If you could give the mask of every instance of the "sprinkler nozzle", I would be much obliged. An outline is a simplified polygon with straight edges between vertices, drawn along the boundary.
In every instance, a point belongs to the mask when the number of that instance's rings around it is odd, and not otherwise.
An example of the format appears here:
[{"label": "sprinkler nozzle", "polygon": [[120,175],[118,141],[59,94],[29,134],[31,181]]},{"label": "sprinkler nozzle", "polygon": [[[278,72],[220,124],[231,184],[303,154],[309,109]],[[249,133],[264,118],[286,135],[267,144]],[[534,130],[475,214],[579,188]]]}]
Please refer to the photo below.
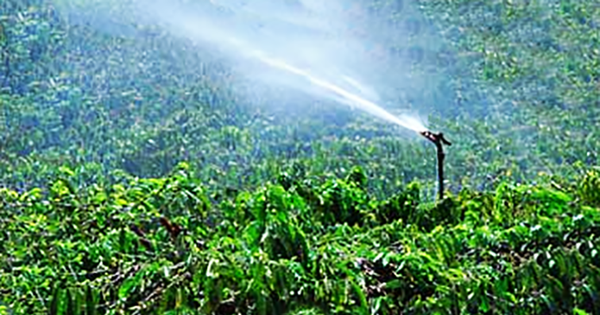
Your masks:
[{"label": "sprinkler nozzle", "polygon": [[439,199],[442,200],[444,193],[444,179],[443,164],[445,156],[443,149],[443,145],[447,145],[449,146],[452,144],[447,140],[445,139],[443,133],[440,132],[436,134],[430,131],[421,131],[420,134],[435,144],[437,149],[438,167],[439,196]]},{"label": "sprinkler nozzle", "polygon": [[430,131],[423,131],[419,133],[438,146],[441,146],[442,144],[446,145],[451,146],[451,143],[449,141],[445,139],[443,133],[440,132],[436,134]]}]

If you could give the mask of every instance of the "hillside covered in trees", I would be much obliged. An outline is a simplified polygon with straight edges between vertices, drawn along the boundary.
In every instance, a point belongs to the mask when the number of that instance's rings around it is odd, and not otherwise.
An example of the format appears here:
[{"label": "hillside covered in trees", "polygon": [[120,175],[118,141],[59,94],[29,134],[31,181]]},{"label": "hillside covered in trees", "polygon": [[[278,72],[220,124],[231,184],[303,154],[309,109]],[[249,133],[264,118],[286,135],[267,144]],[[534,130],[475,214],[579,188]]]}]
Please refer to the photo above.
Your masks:
[{"label": "hillside covered in trees", "polygon": [[0,314],[530,314],[600,314],[600,155],[600,3],[596,0],[507,1],[375,0],[352,1],[359,33],[377,34],[382,27],[396,29],[397,37],[368,38],[374,59],[397,58],[404,63],[381,68],[383,85],[393,97],[381,104],[394,115],[411,109],[426,114],[429,128],[442,131],[452,143],[445,160],[446,192],[442,201],[437,199],[435,148],[420,136],[398,129],[355,109],[285,91],[271,99],[256,91],[254,98],[239,98],[244,78],[218,54],[153,28],[130,28],[102,20],[87,19],[58,9],[61,1],[3,0],[0,4]]}]

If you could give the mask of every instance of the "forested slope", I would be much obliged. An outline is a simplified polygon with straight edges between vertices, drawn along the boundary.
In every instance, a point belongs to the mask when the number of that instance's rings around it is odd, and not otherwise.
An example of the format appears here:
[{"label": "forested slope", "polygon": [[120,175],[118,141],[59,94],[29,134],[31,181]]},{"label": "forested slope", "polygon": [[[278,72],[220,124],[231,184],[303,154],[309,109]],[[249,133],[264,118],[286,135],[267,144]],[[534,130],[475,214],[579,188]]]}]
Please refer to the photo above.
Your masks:
[{"label": "forested slope", "polygon": [[106,34],[93,26],[103,21],[72,22],[77,17],[61,15],[49,2],[34,0],[3,0],[0,9],[0,314],[84,312],[88,314],[181,312],[265,314],[375,313],[380,314],[566,314],[598,313],[600,281],[598,253],[600,182],[598,167],[600,100],[600,4],[596,1],[358,1],[360,10],[371,17],[362,22],[376,31],[380,23],[395,25],[401,37],[373,40],[374,54],[403,56],[403,97],[384,104],[393,114],[410,106],[429,115],[429,127],[444,132],[452,143],[446,156],[447,199],[435,203],[435,156],[433,146],[417,136],[397,130],[365,114],[317,100],[305,101],[292,91],[277,99],[291,106],[282,107],[266,98],[240,99],[233,88],[242,79],[220,56],[153,29],[113,28]]}]

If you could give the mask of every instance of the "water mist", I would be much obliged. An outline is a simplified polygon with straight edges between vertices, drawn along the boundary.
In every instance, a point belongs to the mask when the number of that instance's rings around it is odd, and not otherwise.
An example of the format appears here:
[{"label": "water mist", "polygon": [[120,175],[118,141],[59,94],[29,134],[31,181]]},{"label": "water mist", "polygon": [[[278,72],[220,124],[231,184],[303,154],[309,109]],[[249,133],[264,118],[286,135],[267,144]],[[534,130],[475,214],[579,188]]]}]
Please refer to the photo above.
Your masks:
[{"label": "water mist", "polygon": [[182,39],[192,41],[201,48],[215,52],[226,58],[229,64],[256,84],[279,85],[301,91],[322,99],[327,99],[356,108],[388,122],[416,132],[426,131],[425,125],[416,117],[411,115],[394,116],[376,103],[385,97],[365,82],[377,81],[378,71],[390,67],[388,63],[369,56],[368,42],[352,35],[347,4],[336,1],[302,0],[296,1],[258,0],[249,2],[229,0],[189,1],[134,0],[127,1],[67,0],[55,0],[55,5],[75,21],[87,21],[100,30],[115,31],[115,24],[131,30],[151,25]]}]

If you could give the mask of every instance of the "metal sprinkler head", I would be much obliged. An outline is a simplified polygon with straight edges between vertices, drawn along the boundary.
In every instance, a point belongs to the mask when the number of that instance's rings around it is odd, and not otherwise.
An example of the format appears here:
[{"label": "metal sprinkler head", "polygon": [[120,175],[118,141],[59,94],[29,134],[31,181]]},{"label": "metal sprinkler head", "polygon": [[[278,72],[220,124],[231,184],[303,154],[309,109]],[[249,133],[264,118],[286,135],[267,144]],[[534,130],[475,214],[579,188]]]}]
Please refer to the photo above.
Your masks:
[{"label": "metal sprinkler head", "polygon": [[426,130],[419,133],[424,137],[432,142],[436,145],[437,152],[438,166],[438,172],[439,194],[439,199],[442,200],[444,195],[444,179],[443,164],[445,156],[443,149],[443,145],[451,146],[451,143],[445,139],[443,133],[440,132],[436,134],[430,131]]},{"label": "metal sprinkler head", "polygon": [[436,144],[436,146],[441,146],[441,144],[451,146],[451,143],[445,139],[443,133],[440,132],[436,134],[430,131],[423,131],[419,133],[429,140]]}]

